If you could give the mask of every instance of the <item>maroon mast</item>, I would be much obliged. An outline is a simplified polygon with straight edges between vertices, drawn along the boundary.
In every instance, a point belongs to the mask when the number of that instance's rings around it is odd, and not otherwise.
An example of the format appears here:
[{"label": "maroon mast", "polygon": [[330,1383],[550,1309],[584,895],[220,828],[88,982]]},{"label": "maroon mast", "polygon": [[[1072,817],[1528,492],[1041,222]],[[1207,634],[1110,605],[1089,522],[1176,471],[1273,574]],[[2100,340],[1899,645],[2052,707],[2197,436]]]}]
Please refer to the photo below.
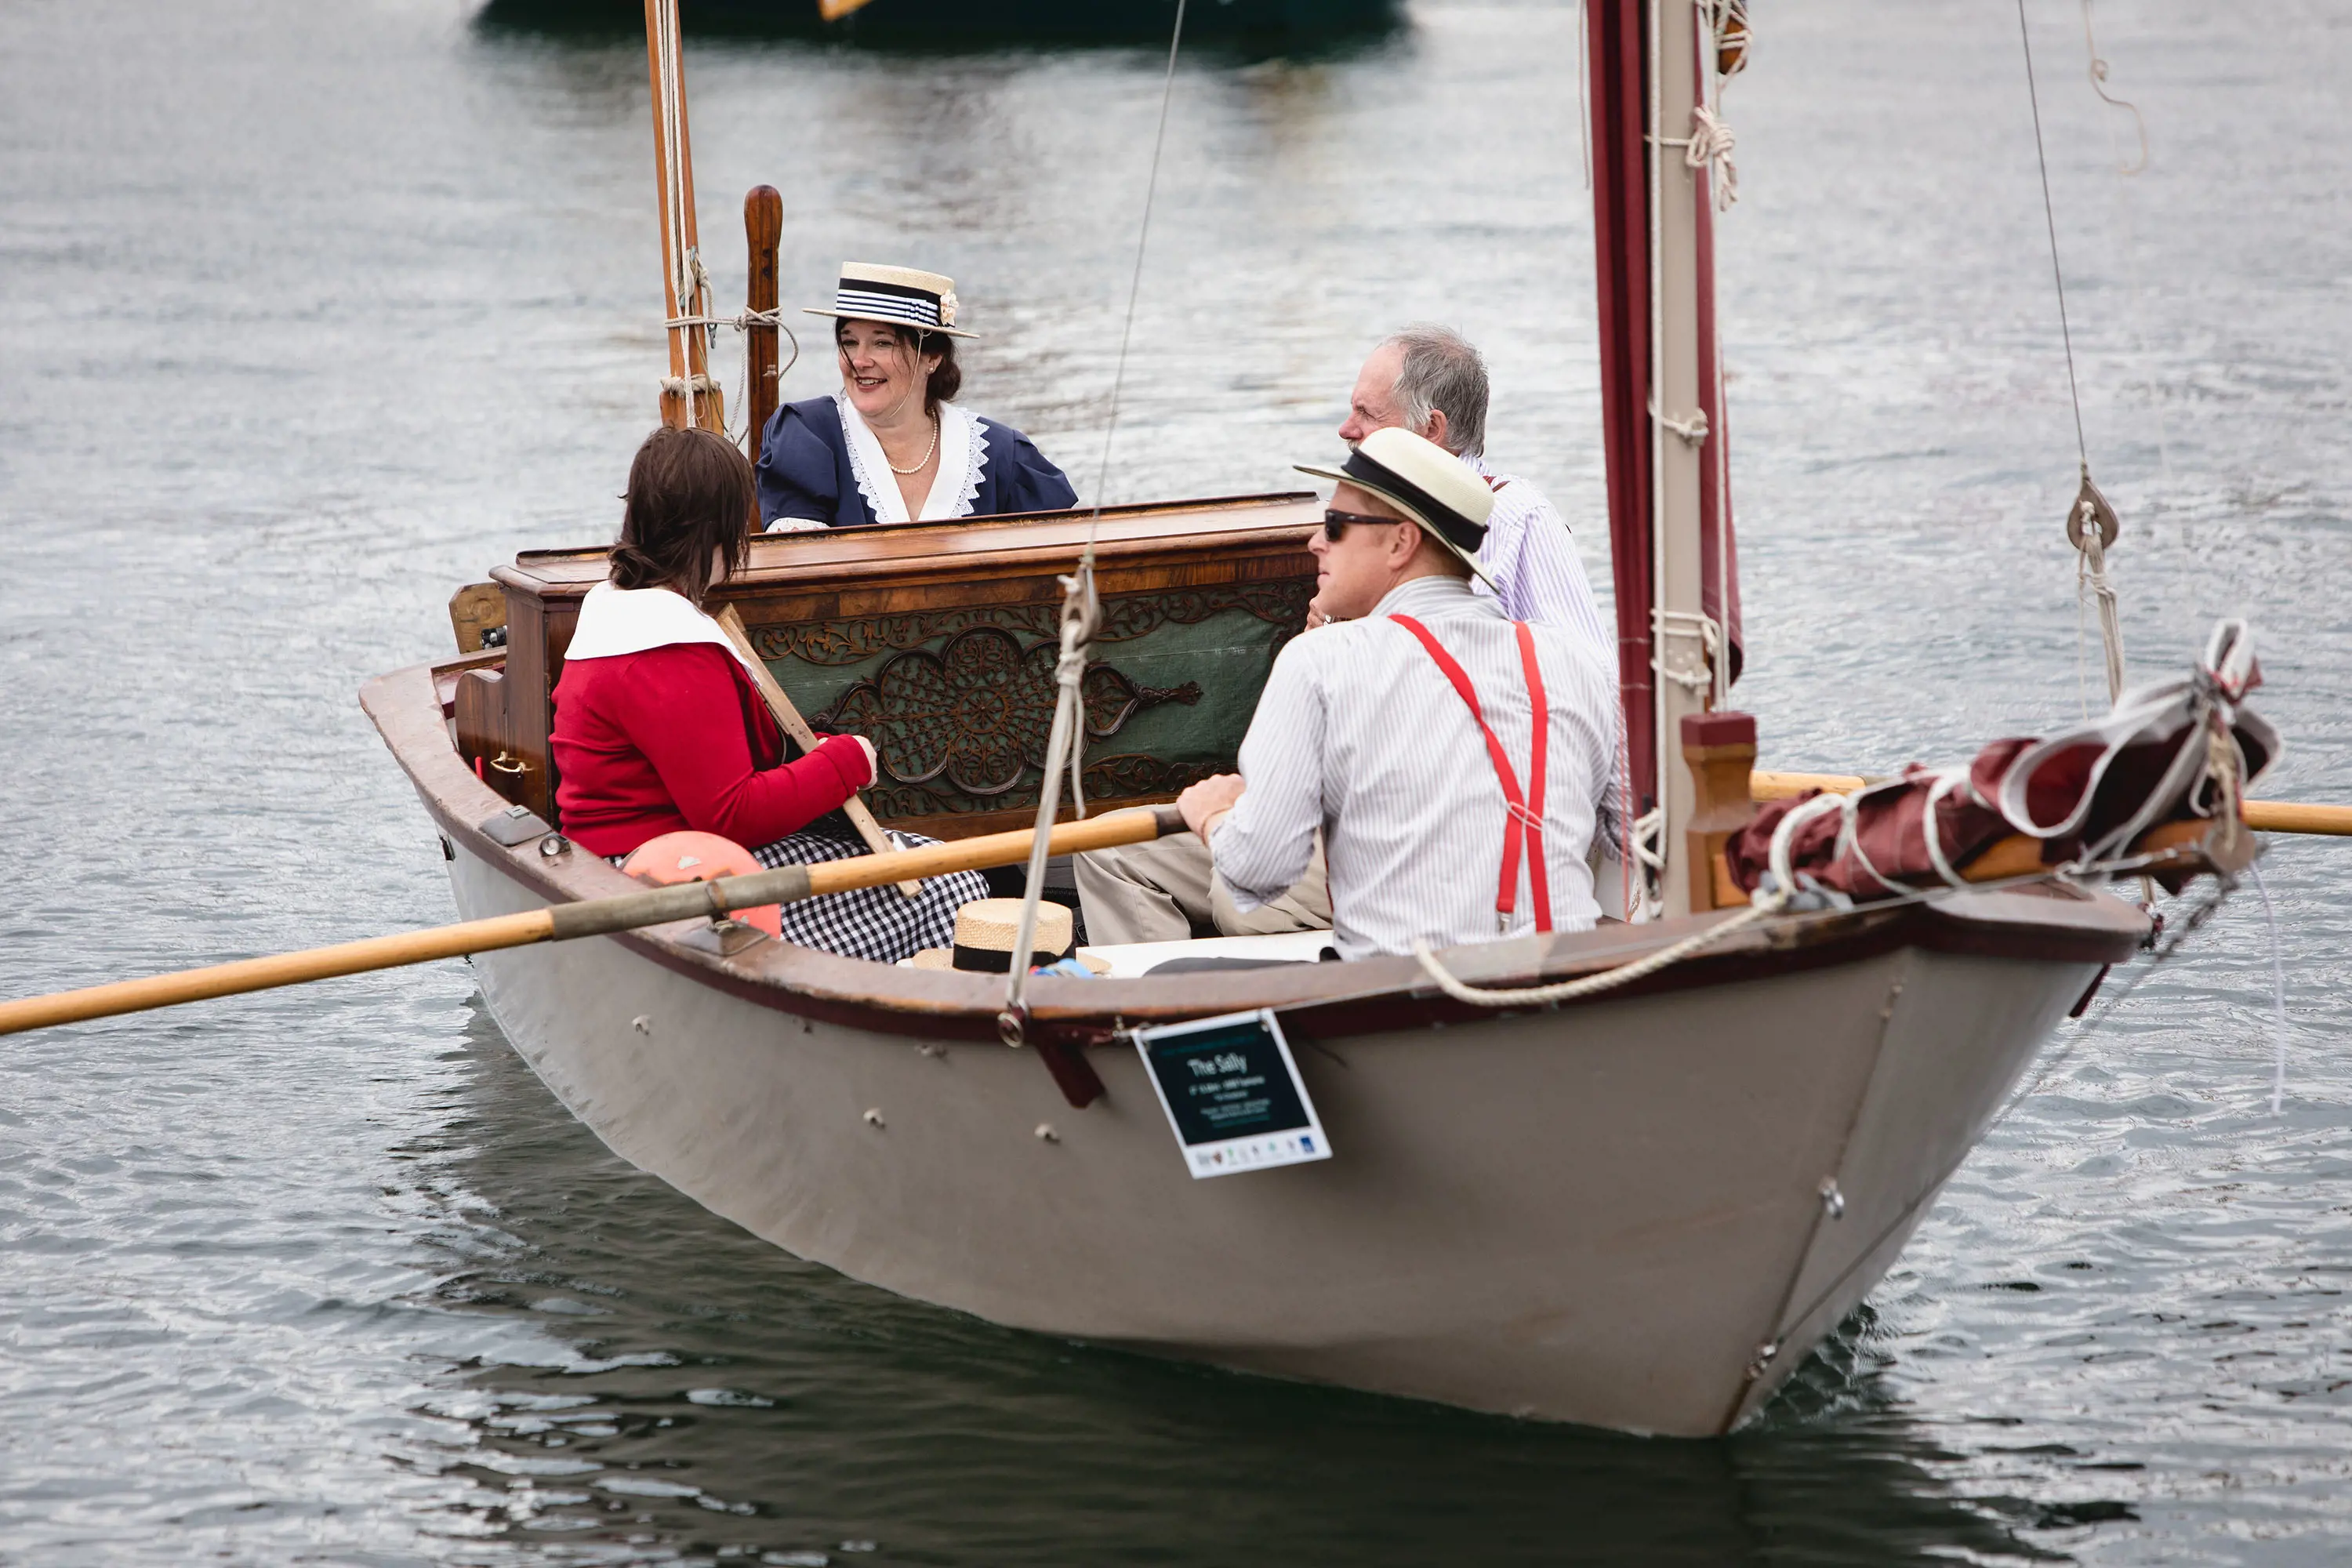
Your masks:
[{"label": "maroon mast", "polygon": [[[1706,160],[1664,185],[1664,200],[1689,203],[1694,243],[1689,265],[1696,293],[1696,407],[1676,405],[1662,387],[1653,315],[1658,304],[1649,122],[1662,89],[1660,62],[1650,58],[1650,6],[1638,0],[1592,0],[1590,65],[1600,363],[1612,549],[1631,812],[1639,816],[1662,798],[1656,661],[1658,457],[1663,444],[1696,447],[1700,458],[1697,498],[1702,613],[1721,628],[1727,689],[1740,669],[1742,639],[1736,551],[1730,516],[1724,399],[1718,371],[1713,245],[1718,175]],[[1664,63],[1679,81],[1708,81],[1712,42],[1702,28],[1697,51]],[[1696,127],[1689,121],[1656,128],[1664,139],[1688,139]],[[1679,175],[1685,148],[1667,148]]]}]

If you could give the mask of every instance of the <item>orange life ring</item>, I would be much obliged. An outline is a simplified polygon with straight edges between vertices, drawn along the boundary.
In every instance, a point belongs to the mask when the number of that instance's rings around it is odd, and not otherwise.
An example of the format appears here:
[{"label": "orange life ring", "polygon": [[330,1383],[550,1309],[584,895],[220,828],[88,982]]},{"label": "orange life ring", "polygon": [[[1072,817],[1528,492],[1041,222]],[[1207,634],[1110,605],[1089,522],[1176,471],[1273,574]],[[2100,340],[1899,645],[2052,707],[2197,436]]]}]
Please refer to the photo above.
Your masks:
[{"label": "orange life ring", "polygon": [[[677,831],[654,837],[631,853],[620,868],[626,874],[651,886],[668,886],[755,872],[763,869],[748,849],[719,835],[694,831]],[[780,907],[774,904],[734,911],[733,918],[782,941]]]}]

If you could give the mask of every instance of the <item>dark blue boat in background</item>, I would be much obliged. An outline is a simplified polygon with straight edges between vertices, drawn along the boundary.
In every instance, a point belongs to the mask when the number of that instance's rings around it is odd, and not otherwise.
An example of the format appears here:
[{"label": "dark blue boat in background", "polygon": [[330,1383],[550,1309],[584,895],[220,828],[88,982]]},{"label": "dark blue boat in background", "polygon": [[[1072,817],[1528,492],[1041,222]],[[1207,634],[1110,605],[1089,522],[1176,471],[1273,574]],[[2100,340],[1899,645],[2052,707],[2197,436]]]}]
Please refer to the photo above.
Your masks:
[{"label": "dark blue boat in background", "polygon": [[[816,0],[687,0],[680,9],[689,33],[833,40],[899,47],[954,49],[1005,44],[1165,43],[1174,19],[1176,0],[873,0],[838,21],[823,21]],[[1251,47],[1286,47],[1376,36],[1402,25],[1403,0],[1189,0],[1185,19],[1186,41]],[[557,33],[642,33],[644,14],[635,0],[490,0],[478,15],[478,24],[488,28]]]}]

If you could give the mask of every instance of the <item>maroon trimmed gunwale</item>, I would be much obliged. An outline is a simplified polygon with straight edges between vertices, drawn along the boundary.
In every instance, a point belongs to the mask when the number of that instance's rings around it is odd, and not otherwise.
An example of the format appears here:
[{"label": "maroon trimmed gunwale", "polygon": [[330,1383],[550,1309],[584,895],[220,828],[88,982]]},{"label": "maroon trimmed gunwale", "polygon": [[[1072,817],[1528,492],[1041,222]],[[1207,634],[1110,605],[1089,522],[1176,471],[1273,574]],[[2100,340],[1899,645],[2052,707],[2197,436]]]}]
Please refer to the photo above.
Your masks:
[{"label": "maroon trimmed gunwale", "polygon": [[[1723,948],[1605,994],[1609,1000],[1759,979],[1865,960],[1904,947],[2058,963],[2109,964],[2127,961],[2147,935],[2147,919],[2124,902],[2048,884],[2023,889],[1963,892],[1936,903],[1785,918],[1727,941]],[[1077,1047],[1110,1044],[1125,1027],[1272,1006],[1282,1011],[1286,1029],[1317,1041],[1470,1022],[1513,1011],[1467,1007],[1442,994],[1409,957],[1156,979],[1038,979],[1030,990],[1033,1037]],[[1003,990],[995,978],[887,966],[765,941],[729,959],[680,942],[697,922],[681,922],[611,938],[660,965],[761,1007],[883,1034],[995,1043]],[[547,858],[535,840],[508,849],[479,826],[509,805],[467,768],[454,748],[429,664],[375,677],[362,688],[359,700],[450,846],[501,870],[535,901],[559,903],[634,891],[640,886],[598,857],[575,849]],[[1469,983],[1485,985],[1547,983],[1624,963],[1727,915],[1717,914],[1454,950],[1447,961]]]}]

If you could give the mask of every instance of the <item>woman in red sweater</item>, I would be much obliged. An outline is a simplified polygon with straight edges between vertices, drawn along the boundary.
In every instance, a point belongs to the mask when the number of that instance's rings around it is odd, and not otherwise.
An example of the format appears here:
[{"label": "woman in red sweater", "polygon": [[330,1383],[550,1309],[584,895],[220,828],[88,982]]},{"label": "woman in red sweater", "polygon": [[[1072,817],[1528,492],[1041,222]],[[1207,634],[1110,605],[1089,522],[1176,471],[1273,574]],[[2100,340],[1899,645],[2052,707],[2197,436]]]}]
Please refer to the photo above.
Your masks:
[{"label": "woman in red sweater", "polygon": [[[646,439],[631,467],[620,541],[611,552],[611,578],[587,594],[555,692],[551,746],[559,773],[557,796],[565,832],[581,846],[619,862],[648,839],[680,829],[714,833],[747,847],[762,865],[806,864],[866,853],[837,809],[876,775],[874,747],[858,735],[827,736],[810,753],[788,759],[786,744],[730,640],[701,606],[711,586],[740,567],[755,501],[751,466],[733,444],[706,430],[662,428]],[[955,909],[988,892],[979,874],[961,871],[926,880],[919,898],[908,900],[892,887],[832,895],[782,907],[786,941],[886,963],[951,942]],[[892,835],[903,847],[931,841],[911,835]]]}]

